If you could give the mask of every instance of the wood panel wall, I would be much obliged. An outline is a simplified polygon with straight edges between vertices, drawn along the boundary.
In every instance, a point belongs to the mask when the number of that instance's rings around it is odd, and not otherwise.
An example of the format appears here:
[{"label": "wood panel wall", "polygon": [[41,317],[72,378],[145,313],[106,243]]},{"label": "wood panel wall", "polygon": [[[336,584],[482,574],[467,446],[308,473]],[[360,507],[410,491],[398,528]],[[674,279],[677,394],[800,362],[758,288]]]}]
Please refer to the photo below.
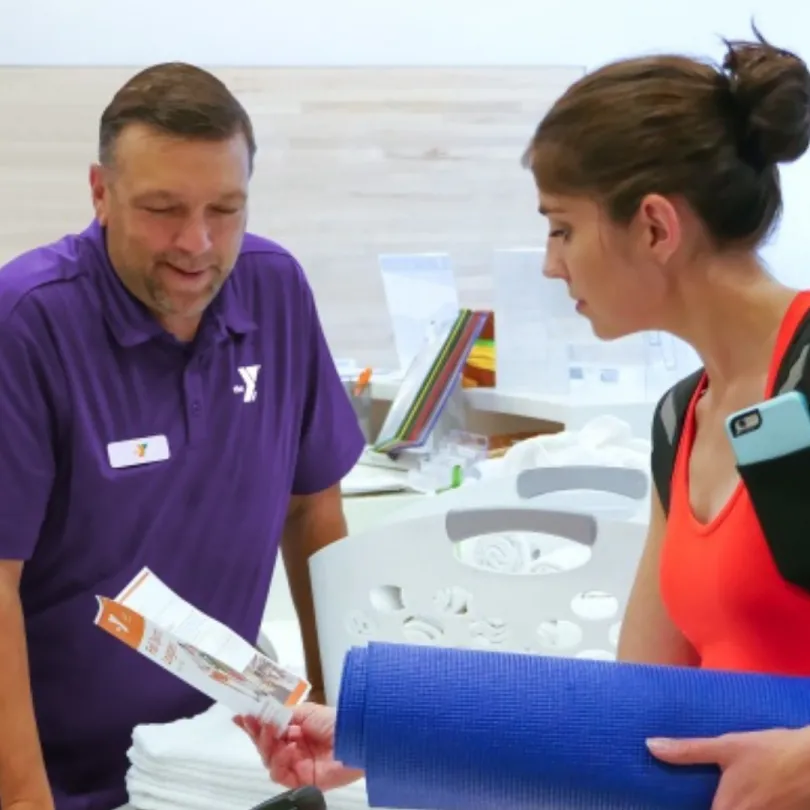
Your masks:
[{"label": "wood panel wall", "polygon": [[[318,300],[327,335],[335,355],[390,366],[396,359],[376,259],[381,252],[449,251],[452,257],[464,304],[487,307],[491,296],[490,265],[493,248],[540,245],[545,237],[530,174],[520,167],[520,157],[536,124],[554,99],[583,72],[578,68],[472,68],[320,69],[234,68],[216,70],[246,106],[253,119],[259,144],[251,201],[250,229],[279,241],[295,253],[306,268]],[[98,116],[114,92],[135,70],[127,68],[1,68],[0,83],[0,264],[23,250],[84,227],[92,216],[86,170],[95,156]]]}]

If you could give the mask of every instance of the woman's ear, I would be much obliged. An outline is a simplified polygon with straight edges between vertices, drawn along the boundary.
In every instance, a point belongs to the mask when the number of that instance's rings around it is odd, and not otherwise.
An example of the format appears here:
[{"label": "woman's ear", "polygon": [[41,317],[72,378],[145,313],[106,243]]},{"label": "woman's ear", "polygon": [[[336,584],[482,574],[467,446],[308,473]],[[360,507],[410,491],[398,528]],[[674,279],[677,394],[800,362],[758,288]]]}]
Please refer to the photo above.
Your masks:
[{"label": "woman's ear", "polygon": [[675,205],[664,196],[656,194],[651,194],[644,197],[639,205],[634,221],[634,227],[639,232],[642,251],[648,252],[650,258],[660,264],[666,264],[681,244],[682,235],[680,215]]}]

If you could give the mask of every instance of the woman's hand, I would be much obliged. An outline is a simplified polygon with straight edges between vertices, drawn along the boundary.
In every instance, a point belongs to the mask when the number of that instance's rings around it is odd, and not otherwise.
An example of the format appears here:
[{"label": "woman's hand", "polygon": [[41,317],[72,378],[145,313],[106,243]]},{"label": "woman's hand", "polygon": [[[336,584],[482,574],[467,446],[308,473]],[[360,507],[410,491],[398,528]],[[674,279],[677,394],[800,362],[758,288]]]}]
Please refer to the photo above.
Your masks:
[{"label": "woman's hand", "polygon": [[236,717],[235,722],[253,739],[273,782],[291,789],[313,784],[324,791],[347,785],[363,777],[363,771],[346,768],[334,759],[334,737],[336,713],[334,708],[310,703],[304,703],[294,708],[292,720],[286,730],[279,736],[276,728],[262,723],[257,717]]},{"label": "woman's hand", "polygon": [[724,735],[716,738],[685,740],[649,740],[648,746],[652,754],[664,762],[677,765],[716,764],[721,768],[722,775],[711,810],[805,810],[810,807],[810,728],[796,730],[780,729]]}]

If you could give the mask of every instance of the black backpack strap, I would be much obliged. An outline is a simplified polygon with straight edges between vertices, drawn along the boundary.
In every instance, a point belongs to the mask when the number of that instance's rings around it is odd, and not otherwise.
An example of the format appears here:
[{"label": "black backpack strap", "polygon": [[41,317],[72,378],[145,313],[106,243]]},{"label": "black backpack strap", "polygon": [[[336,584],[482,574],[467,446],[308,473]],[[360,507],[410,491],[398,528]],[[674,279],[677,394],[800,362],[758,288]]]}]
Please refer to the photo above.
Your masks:
[{"label": "black backpack strap", "polygon": [[801,392],[810,401],[810,339],[810,310],[800,323],[784,356],[775,380],[774,396],[794,390]]},{"label": "black backpack strap", "polygon": [[669,512],[670,487],[677,449],[689,403],[705,371],[700,368],[674,385],[661,397],[654,411],[652,425],[652,453],[651,464],[653,481],[665,514]]},{"label": "black backpack strap", "polygon": [[[652,456],[651,463],[653,480],[665,513],[669,512],[670,486],[675,457],[689,403],[705,371],[701,368],[677,383],[664,394],[657,404],[654,412],[652,426]],[[774,395],[797,389],[810,401],[810,310],[800,323],[784,356],[775,380]]]},{"label": "black backpack strap", "polygon": [[[810,471],[810,450],[803,448],[780,456],[738,466],[738,470],[748,492],[754,510],[776,567],[785,581],[810,595],[810,545],[807,541],[810,534],[810,513],[806,508],[808,475]],[[796,390],[810,400],[810,313],[798,326],[780,364],[773,389],[774,397]]]}]

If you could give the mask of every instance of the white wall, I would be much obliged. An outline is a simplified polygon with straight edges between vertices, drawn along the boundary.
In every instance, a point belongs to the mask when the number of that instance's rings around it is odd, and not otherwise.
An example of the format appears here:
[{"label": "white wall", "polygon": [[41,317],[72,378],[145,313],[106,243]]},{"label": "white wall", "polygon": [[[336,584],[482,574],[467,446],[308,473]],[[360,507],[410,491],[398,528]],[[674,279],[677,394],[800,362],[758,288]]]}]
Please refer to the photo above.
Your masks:
[{"label": "white wall", "polygon": [[[396,0],[140,0],[134,3],[87,0],[0,0],[0,64],[142,65],[157,61],[179,59],[212,65],[383,65],[568,64],[593,66],[612,58],[636,53],[671,49],[718,58],[722,52],[719,36],[746,37],[752,16],[767,37],[810,58],[810,4],[795,0],[611,0]],[[775,243],[764,252],[778,274],[794,283],[806,283],[804,236],[810,201],[810,157],[785,172],[786,216]]]},{"label": "white wall", "polygon": [[810,5],[796,0],[683,0],[663,2],[644,0],[453,0],[185,0],[140,0],[134,3],[85,0],[0,0],[0,12],[9,24],[0,24],[0,64],[139,64],[166,59],[182,59],[210,64],[302,65],[481,64],[594,64],[633,52],[670,48],[718,55],[718,36],[745,36],[752,14],[767,35],[790,47],[810,49]]}]

